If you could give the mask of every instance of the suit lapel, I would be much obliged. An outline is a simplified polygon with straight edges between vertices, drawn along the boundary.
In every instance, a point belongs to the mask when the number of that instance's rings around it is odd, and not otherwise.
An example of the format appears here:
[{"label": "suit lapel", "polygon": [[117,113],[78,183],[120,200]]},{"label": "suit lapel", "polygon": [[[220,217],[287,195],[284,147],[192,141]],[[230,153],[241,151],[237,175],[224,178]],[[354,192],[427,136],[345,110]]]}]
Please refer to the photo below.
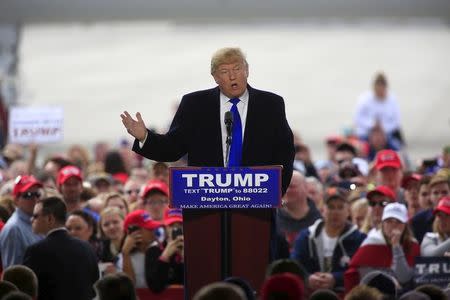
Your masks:
[{"label": "suit lapel", "polygon": [[218,160],[216,163],[217,166],[223,166],[223,161],[224,161],[223,157],[222,134],[221,126],[220,105],[220,91],[218,87],[213,89],[208,103],[210,103],[212,107],[209,111],[213,112],[212,113],[211,117],[215,124],[208,130],[212,130],[212,136],[214,140],[211,145],[216,145],[214,150],[215,156]]}]

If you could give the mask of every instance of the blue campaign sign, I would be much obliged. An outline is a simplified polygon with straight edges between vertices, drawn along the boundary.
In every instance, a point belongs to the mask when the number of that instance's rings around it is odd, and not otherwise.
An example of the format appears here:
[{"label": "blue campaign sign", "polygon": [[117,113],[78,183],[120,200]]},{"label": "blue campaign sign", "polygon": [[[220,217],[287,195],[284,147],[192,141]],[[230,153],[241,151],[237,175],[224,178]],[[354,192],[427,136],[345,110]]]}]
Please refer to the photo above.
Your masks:
[{"label": "blue campaign sign", "polygon": [[170,195],[171,207],[178,208],[214,209],[221,208],[271,208],[278,207],[281,199],[281,166],[270,166],[266,167],[224,168],[170,168]]},{"label": "blue campaign sign", "polygon": [[415,261],[414,276],[414,281],[416,285],[431,284],[437,285],[443,288],[447,287],[450,280],[450,257],[416,257]]}]

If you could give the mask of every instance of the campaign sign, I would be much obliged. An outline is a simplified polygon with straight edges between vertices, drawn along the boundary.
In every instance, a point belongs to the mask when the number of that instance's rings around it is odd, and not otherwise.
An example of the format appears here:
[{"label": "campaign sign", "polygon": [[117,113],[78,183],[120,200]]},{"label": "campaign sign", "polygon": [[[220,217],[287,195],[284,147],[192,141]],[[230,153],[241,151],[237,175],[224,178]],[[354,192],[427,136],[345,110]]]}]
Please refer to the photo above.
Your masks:
[{"label": "campaign sign", "polygon": [[261,208],[273,208],[279,206],[281,195],[281,166],[263,167],[227,168],[170,168],[170,195],[171,207],[178,208],[211,209],[224,208],[248,209]]},{"label": "campaign sign", "polygon": [[450,281],[450,257],[416,257],[414,272],[414,280],[416,285],[430,284],[434,284],[443,288],[446,288]]},{"label": "campaign sign", "polygon": [[63,124],[64,120],[62,107],[13,107],[10,112],[9,121],[9,142],[12,143],[26,144],[33,143],[45,143],[58,142],[63,139]]}]

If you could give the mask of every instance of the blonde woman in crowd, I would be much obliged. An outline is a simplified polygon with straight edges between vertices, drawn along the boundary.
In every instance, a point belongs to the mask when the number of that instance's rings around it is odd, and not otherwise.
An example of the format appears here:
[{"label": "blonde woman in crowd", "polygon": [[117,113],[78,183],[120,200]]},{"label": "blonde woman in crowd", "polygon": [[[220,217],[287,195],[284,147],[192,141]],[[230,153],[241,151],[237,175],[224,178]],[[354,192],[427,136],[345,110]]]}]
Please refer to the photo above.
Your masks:
[{"label": "blonde woman in crowd", "polygon": [[383,271],[394,277],[402,287],[407,287],[411,282],[415,257],[420,255],[420,249],[419,245],[412,235],[408,225],[408,215],[406,206],[399,203],[390,203],[384,208],[380,230],[372,230],[368,235],[366,239],[353,256],[350,262],[349,267],[345,274],[345,288],[347,292],[359,284],[361,278],[373,271]]},{"label": "blonde woman in crowd", "polygon": [[103,210],[100,215],[99,228],[102,248],[101,246],[100,261],[101,270],[105,273],[111,273],[115,272],[114,264],[117,262],[123,243],[125,235],[124,228],[124,220],[125,216],[119,208],[115,207],[108,207]]},{"label": "blonde woman in crowd", "polygon": [[425,234],[424,238],[421,244],[421,252],[423,256],[450,256],[450,197],[448,196],[442,198],[433,212],[436,217],[433,224],[433,232],[429,232]]},{"label": "blonde woman in crowd", "polygon": [[351,217],[352,223],[356,225],[358,229],[361,229],[364,223],[365,219],[368,214],[369,207],[368,200],[365,198],[360,198],[352,203],[350,208],[351,212]]}]

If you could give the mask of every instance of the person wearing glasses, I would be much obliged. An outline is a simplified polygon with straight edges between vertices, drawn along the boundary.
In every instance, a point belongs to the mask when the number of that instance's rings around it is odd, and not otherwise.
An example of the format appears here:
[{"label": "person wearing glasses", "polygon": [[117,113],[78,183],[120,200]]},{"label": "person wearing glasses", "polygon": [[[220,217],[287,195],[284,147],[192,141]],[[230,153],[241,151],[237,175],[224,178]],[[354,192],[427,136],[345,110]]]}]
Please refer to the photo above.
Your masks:
[{"label": "person wearing glasses", "polygon": [[130,205],[137,202],[139,198],[139,194],[141,190],[141,188],[143,184],[139,181],[135,179],[128,179],[124,186],[124,195],[127,202]]},{"label": "person wearing glasses", "polygon": [[162,181],[158,180],[150,180],[144,188],[141,198],[142,204],[143,209],[149,212],[150,216],[153,220],[162,221],[165,213],[168,208],[168,203],[169,189],[166,183]]},{"label": "person wearing glasses", "polygon": [[39,235],[32,232],[31,219],[34,207],[42,195],[42,183],[40,182],[32,176],[24,175],[16,178],[13,190],[14,202],[16,206],[15,211],[5,225],[0,234],[0,245],[3,270],[12,265],[21,264],[23,261],[24,254],[27,247],[41,240],[43,238]]},{"label": "person wearing glasses", "polygon": [[370,231],[379,229],[383,213],[384,207],[388,204],[396,201],[395,193],[387,186],[378,186],[373,190],[367,193],[366,197],[368,201],[369,206],[369,210],[364,221],[361,231],[365,233],[369,233]]}]

